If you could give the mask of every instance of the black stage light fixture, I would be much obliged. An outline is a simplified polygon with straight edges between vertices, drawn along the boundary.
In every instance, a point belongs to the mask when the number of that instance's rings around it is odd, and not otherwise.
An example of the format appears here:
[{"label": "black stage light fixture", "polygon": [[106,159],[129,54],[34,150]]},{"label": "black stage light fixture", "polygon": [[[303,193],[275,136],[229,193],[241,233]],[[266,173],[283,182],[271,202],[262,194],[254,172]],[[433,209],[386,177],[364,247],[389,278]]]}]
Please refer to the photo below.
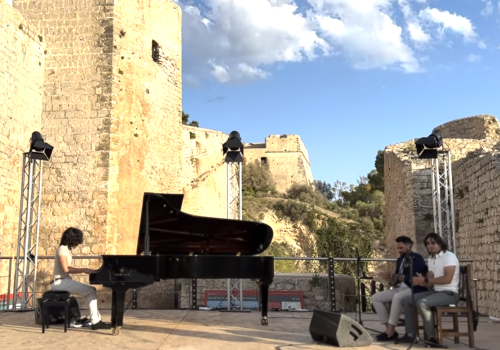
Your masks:
[{"label": "black stage light fixture", "polygon": [[223,144],[223,153],[225,156],[225,163],[232,162],[241,163],[243,160],[243,156],[242,158],[244,148],[239,132],[235,131],[232,131],[229,136],[228,140]]},{"label": "black stage light fixture", "polygon": [[427,137],[420,138],[415,142],[417,153],[419,159],[433,159],[437,158],[438,153],[437,149],[442,147],[443,143],[442,133],[438,130],[437,130]]},{"label": "black stage light fixture", "polygon": [[44,161],[49,161],[54,147],[47,143],[45,143],[40,132],[36,131],[31,134],[32,136],[30,142],[30,146],[29,153],[31,159],[36,159]]}]

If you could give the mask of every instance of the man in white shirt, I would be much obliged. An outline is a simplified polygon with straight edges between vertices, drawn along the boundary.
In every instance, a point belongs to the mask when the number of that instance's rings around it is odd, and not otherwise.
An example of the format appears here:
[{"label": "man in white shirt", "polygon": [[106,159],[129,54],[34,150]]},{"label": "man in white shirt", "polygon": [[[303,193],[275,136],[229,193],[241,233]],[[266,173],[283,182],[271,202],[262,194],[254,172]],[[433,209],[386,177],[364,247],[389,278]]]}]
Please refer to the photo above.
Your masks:
[{"label": "man in white shirt", "polygon": [[[375,338],[379,341],[389,341],[398,339],[398,334],[395,329],[402,311],[402,307],[401,300],[406,296],[411,295],[411,288],[412,277],[409,266],[409,258],[413,259],[413,267],[414,275],[417,273],[425,273],[427,270],[423,257],[419,254],[411,251],[413,242],[408,236],[400,236],[396,238],[396,248],[400,256],[397,260],[395,273],[391,276],[379,276],[387,279],[391,278],[394,288],[375,293],[372,297],[372,303],[381,323],[386,326],[386,331],[380,334]],[[416,285],[413,292],[418,293],[428,291],[428,289]],[[387,311],[385,303],[390,303],[390,315]]]},{"label": "man in white shirt", "polygon": [[[427,346],[437,348],[439,344],[437,340],[433,313],[431,309],[433,307],[455,305],[459,302],[459,277],[460,271],[459,262],[455,254],[448,250],[447,245],[437,233],[430,233],[425,237],[424,242],[430,255],[428,262],[428,267],[429,271],[426,278],[420,274],[413,278],[414,285],[432,287],[431,291],[415,294],[415,300],[416,308],[422,318],[425,331],[429,343],[434,344]],[[414,321],[414,310],[412,295],[403,298],[402,303],[405,315],[405,326],[406,334],[396,342],[412,342],[416,329]]]}]

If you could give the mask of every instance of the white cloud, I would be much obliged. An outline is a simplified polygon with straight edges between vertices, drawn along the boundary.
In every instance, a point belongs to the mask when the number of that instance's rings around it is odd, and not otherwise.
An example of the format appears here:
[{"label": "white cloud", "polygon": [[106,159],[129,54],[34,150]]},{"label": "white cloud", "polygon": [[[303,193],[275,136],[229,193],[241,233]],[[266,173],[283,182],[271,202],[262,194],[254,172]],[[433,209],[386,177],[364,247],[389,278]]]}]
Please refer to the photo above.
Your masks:
[{"label": "white cloud", "polygon": [[431,40],[431,36],[423,31],[418,19],[415,15],[408,1],[409,0],[398,0],[398,3],[407,23],[407,30],[412,40],[419,45],[427,43]]},{"label": "white cloud", "polygon": [[[493,8],[493,4],[492,0],[481,0],[484,4],[484,8],[482,9],[481,14],[485,16],[493,14],[494,10]],[[499,1],[499,5],[500,7],[500,3]]]},{"label": "white cloud", "polygon": [[471,21],[465,17],[442,10],[428,7],[420,11],[419,16],[420,19],[430,25],[434,24],[440,27],[438,30],[441,36],[443,36],[447,30],[460,34],[463,36],[464,41],[469,42],[476,42],[480,48],[484,48],[485,44],[480,40]]},{"label": "white cloud", "polygon": [[183,37],[187,70],[194,75],[202,75],[208,64],[214,76],[221,82],[259,78],[268,76],[261,66],[270,65],[277,62],[294,62],[315,59],[318,54],[328,54],[329,46],[324,39],[320,38],[314,30],[312,21],[305,15],[297,11],[297,4],[284,0],[261,0],[243,1],[221,0],[208,0],[203,3],[209,10],[201,10],[202,6],[185,6],[183,17]]},{"label": "white cloud", "polygon": [[403,42],[402,35],[402,29],[390,18],[391,0],[366,0],[362,1],[340,0],[307,0],[314,8],[314,17],[318,24],[320,32],[332,45],[336,52],[345,55],[356,69],[385,69],[394,66],[398,66],[405,71],[410,72],[420,71],[419,63],[410,47]]},{"label": "white cloud", "polygon": [[430,41],[431,39],[430,35],[426,33],[422,30],[422,28],[419,23],[415,22],[410,22],[408,25],[408,29],[411,37],[412,39],[413,40],[419,43],[426,43]]},{"label": "white cloud", "polygon": [[[300,8],[294,0],[251,0],[246,1],[224,0],[174,0],[183,7],[183,71],[184,81],[189,84],[199,84],[201,80],[210,77],[225,83],[271,77],[270,69],[291,62],[311,61],[328,55],[347,59],[354,69],[388,69],[397,68],[407,72],[422,72],[423,51],[438,44],[445,45],[447,41],[435,40],[436,36],[442,38],[449,33],[460,34],[466,42],[474,42],[481,47],[486,47],[480,40],[470,20],[462,16],[427,6],[428,0],[395,0],[302,0]],[[397,13],[394,7],[395,2],[405,17],[397,24]]]},{"label": "white cloud", "polygon": [[473,54],[469,54],[466,59],[468,62],[473,63],[479,62],[481,59],[482,58],[478,55]]}]

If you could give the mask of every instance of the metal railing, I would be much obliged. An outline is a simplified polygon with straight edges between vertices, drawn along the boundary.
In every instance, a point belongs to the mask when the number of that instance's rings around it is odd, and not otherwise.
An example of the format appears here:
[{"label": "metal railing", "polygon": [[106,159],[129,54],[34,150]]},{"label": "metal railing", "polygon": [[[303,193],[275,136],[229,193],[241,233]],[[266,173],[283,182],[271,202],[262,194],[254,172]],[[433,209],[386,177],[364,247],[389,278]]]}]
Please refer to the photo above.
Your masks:
[{"label": "metal railing", "polygon": [[[309,281],[310,288],[323,289],[324,297],[321,304],[312,305],[313,308],[322,308],[331,311],[360,311],[364,312],[371,311],[371,297],[375,292],[383,290],[389,286],[375,277],[376,264],[396,263],[396,259],[352,258],[306,257],[275,257],[275,265],[281,261],[304,262],[319,262],[315,267],[316,272],[312,273],[313,277]],[[139,289],[130,289],[128,297],[128,307],[146,309],[177,309],[182,308],[199,309],[200,294],[198,290],[199,283],[196,279],[185,279],[180,282],[176,280],[170,280],[171,285],[167,288],[158,288],[146,287]],[[4,284],[4,288],[0,289],[0,310],[9,310],[15,307],[9,302],[16,291],[12,291],[13,271],[13,261],[15,257],[0,256],[0,263],[8,261],[8,274],[0,276],[0,285]],[[355,292],[350,288],[337,290],[335,282],[335,276],[340,274],[345,275],[349,271],[353,272],[349,283],[350,287],[354,281]],[[102,256],[78,256],[74,255],[73,260],[99,260]],[[326,273],[327,277],[326,286],[313,278]],[[38,256],[40,260],[53,260],[55,256]],[[280,279],[283,273],[276,273],[275,282]],[[149,303],[149,307],[140,307],[141,300],[147,304]],[[468,263],[474,260],[460,259],[460,263]],[[189,301],[188,306],[183,306],[187,297]],[[190,286],[183,291],[180,285]],[[367,268],[369,268],[371,276],[365,273]],[[160,294],[163,298],[154,298]],[[306,275],[312,275],[310,273],[300,273]],[[304,292],[299,289],[295,289],[299,292]],[[1,281],[6,278],[6,283]]]}]

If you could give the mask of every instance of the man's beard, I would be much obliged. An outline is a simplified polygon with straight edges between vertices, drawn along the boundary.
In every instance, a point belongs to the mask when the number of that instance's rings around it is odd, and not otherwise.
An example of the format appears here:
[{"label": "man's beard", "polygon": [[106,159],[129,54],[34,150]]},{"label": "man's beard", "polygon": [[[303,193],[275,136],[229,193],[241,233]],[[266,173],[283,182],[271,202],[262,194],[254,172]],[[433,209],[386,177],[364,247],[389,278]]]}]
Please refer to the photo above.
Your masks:
[{"label": "man's beard", "polygon": [[409,251],[409,250],[408,248],[406,252],[399,252],[401,258],[402,257],[403,257],[407,255]]}]

